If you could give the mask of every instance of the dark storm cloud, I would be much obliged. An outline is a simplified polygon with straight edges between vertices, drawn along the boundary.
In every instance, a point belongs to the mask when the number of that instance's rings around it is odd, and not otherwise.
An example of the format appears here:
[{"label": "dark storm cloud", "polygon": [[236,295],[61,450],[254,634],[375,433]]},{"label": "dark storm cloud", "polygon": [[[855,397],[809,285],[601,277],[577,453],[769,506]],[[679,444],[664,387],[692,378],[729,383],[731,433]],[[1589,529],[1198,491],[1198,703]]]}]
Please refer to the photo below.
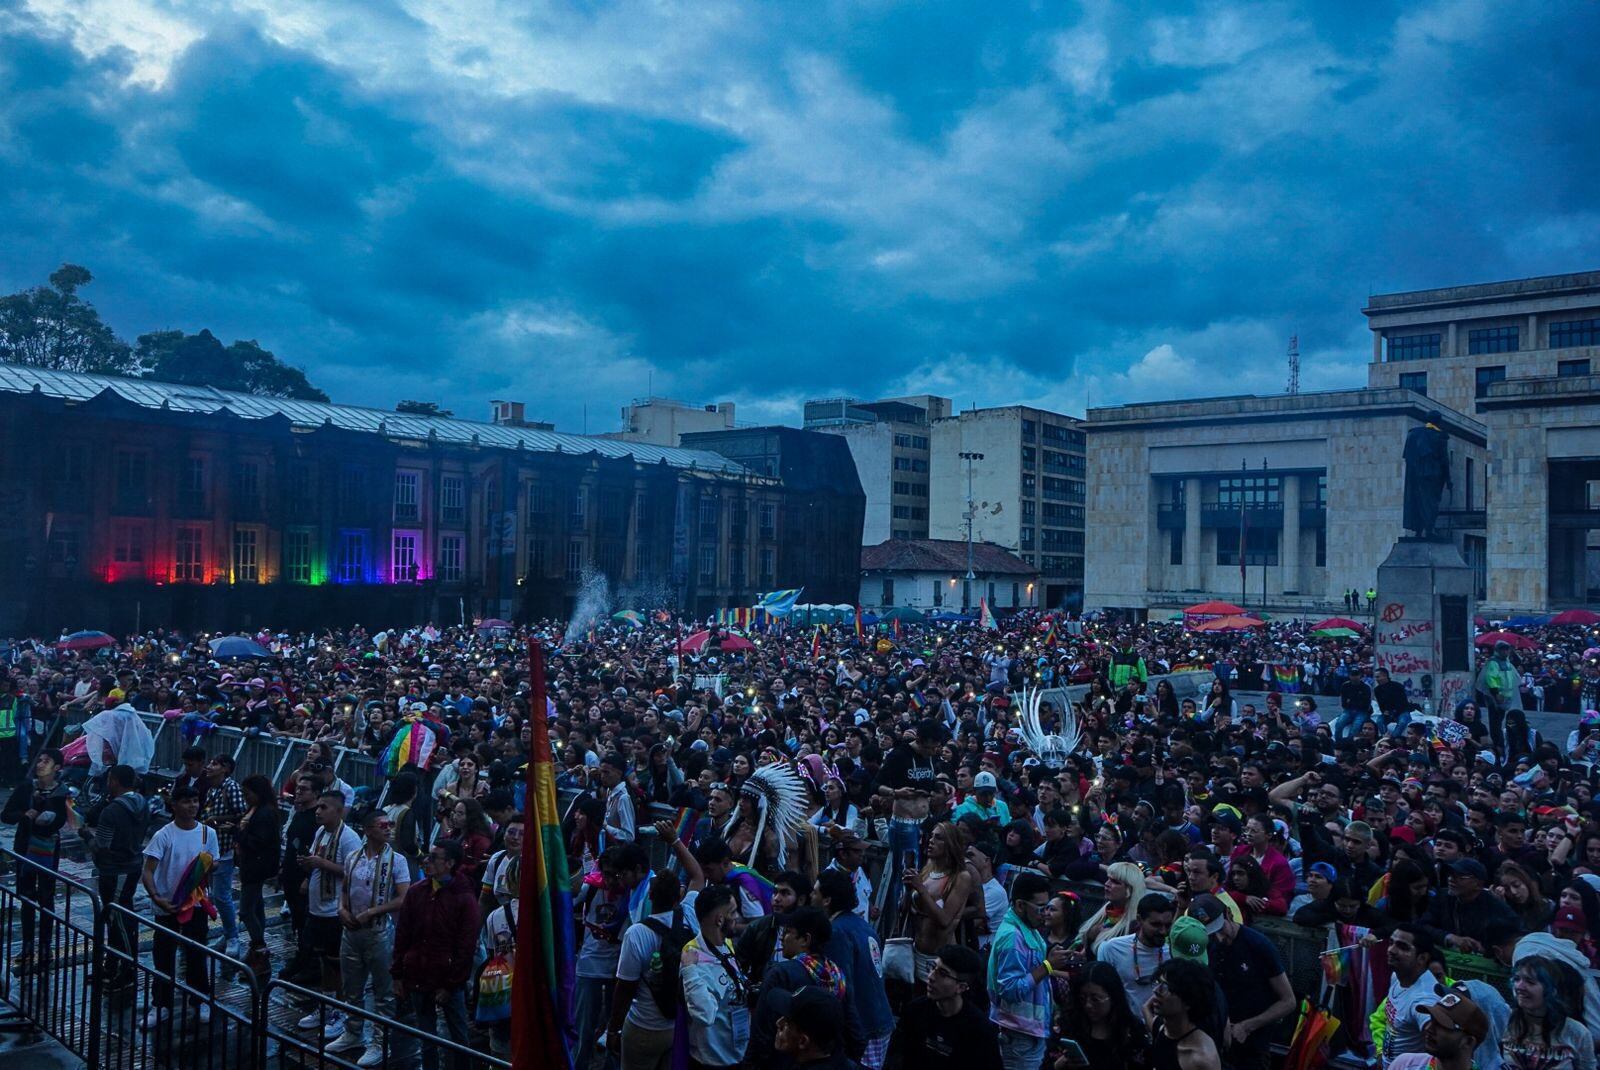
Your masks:
[{"label": "dark storm cloud", "polygon": [[1077,404],[1199,391],[1279,388],[1286,335],[1299,332],[1313,387],[1359,381],[1368,350],[1358,310],[1367,292],[1596,267],[1597,80],[1587,53],[1600,23],[1589,3],[1376,5],[1086,4],[547,5],[501,22],[489,8],[282,3],[249,20],[196,0],[143,9],[144,0],[106,0],[85,9],[35,0],[0,24],[0,198],[9,236],[0,287],[32,285],[63,259],[87,264],[98,278],[88,294],[126,336],[169,325],[259,339],[337,395],[377,403],[421,395],[476,413],[489,393],[519,391],[568,426],[654,387],[703,401],[733,397],[760,416],[789,416],[807,394],[948,390],[966,401]]}]

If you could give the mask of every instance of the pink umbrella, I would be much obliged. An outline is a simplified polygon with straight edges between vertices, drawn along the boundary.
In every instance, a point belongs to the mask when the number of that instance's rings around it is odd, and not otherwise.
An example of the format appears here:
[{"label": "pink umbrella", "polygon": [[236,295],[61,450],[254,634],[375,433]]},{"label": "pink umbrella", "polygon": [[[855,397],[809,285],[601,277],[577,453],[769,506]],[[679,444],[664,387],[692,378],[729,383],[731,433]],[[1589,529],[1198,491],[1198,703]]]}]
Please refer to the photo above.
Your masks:
[{"label": "pink umbrella", "polygon": [[1518,649],[1534,649],[1538,646],[1534,641],[1516,633],[1505,631],[1496,631],[1483,634],[1476,638],[1475,643],[1480,646],[1491,646],[1503,641]]},{"label": "pink umbrella", "polygon": [[1229,615],[1216,618],[1197,625],[1192,630],[1199,632],[1226,632],[1243,631],[1264,627],[1266,623],[1257,619],[1240,615]]},{"label": "pink umbrella", "polygon": [[[678,647],[678,653],[698,653],[702,651],[710,636],[710,631],[701,631],[688,636]],[[729,633],[724,633],[721,637],[720,643],[722,651],[733,651],[753,649],[755,645],[742,637]]]},{"label": "pink umbrella", "polygon": [[1547,622],[1551,625],[1570,625],[1591,626],[1600,623],[1600,615],[1592,611],[1581,609],[1570,609],[1557,614]]}]

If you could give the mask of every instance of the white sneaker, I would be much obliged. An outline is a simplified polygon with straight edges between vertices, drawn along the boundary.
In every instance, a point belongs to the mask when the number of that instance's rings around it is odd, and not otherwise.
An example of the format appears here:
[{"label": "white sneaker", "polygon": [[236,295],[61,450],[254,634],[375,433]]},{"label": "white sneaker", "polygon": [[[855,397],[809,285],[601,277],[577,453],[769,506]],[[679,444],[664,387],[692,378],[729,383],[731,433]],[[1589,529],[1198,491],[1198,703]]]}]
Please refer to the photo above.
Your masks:
[{"label": "white sneaker", "polygon": [[143,1020],[143,1029],[154,1029],[170,1017],[170,1008],[157,1006],[150,1006]]},{"label": "white sneaker", "polygon": [[301,1029],[316,1029],[326,1020],[321,1012],[315,1009],[298,1020],[297,1025]]},{"label": "white sneaker", "polygon": [[373,1068],[382,1066],[385,1060],[382,1044],[375,1044],[368,1047],[356,1064],[359,1068]]},{"label": "white sneaker", "polygon": [[328,1041],[338,1037],[345,1031],[346,1019],[342,1014],[330,1014],[323,1030],[323,1038]]},{"label": "white sneaker", "polygon": [[199,1003],[197,1011],[197,1015],[200,1026],[209,1025],[212,1015],[212,1010],[209,1003]]},{"label": "white sneaker", "polygon": [[343,1033],[326,1046],[326,1052],[336,1053],[354,1050],[360,1048],[365,1048],[366,1042],[361,1030],[352,1026],[345,1029]]}]

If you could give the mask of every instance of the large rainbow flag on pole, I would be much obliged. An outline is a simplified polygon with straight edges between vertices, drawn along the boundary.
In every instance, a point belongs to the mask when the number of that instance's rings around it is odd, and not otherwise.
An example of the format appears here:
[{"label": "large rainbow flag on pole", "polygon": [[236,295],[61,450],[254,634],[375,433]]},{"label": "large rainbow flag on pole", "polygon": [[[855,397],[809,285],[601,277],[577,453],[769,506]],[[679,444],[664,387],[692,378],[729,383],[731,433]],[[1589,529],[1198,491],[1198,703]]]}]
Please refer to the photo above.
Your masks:
[{"label": "large rainbow flag on pole", "polygon": [[[522,882],[512,990],[512,1063],[514,1070],[571,1070],[573,1055],[574,934],[570,876],[561,831],[547,718],[536,713],[529,718],[532,734],[525,809],[525,827],[531,832],[523,840]],[[530,711],[542,711],[547,707],[543,647],[537,639],[529,641],[531,680]]]},{"label": "large rainbow flag on pole", "polygon": [[411,718],[396,734],[386,751],[382,764],[386,776],[393,777],[402,771],[407,764],[414,764],[420,769],[426,769],[437,746],[437,735],[431,727],[423,724],[419,718]]}]

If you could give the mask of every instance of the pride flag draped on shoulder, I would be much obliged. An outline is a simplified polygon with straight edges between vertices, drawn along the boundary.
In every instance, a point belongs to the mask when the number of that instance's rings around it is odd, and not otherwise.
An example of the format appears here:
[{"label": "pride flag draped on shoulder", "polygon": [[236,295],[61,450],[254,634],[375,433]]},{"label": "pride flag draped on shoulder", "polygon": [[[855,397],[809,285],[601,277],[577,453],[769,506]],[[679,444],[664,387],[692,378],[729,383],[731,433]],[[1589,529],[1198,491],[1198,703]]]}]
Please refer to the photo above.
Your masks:
[{"label": "pride flag draped on shoulder", "polygon": [[[561,831],[547,718],[530,717],[531,738],[527,778],[521,893],[512,990],[512,1041],[514,1070],[571,1070],[575,947],[569,870]],[[546,700],[543,648],[537,640],[529,640],[532,691],[530,709],[541,709]]]}]

